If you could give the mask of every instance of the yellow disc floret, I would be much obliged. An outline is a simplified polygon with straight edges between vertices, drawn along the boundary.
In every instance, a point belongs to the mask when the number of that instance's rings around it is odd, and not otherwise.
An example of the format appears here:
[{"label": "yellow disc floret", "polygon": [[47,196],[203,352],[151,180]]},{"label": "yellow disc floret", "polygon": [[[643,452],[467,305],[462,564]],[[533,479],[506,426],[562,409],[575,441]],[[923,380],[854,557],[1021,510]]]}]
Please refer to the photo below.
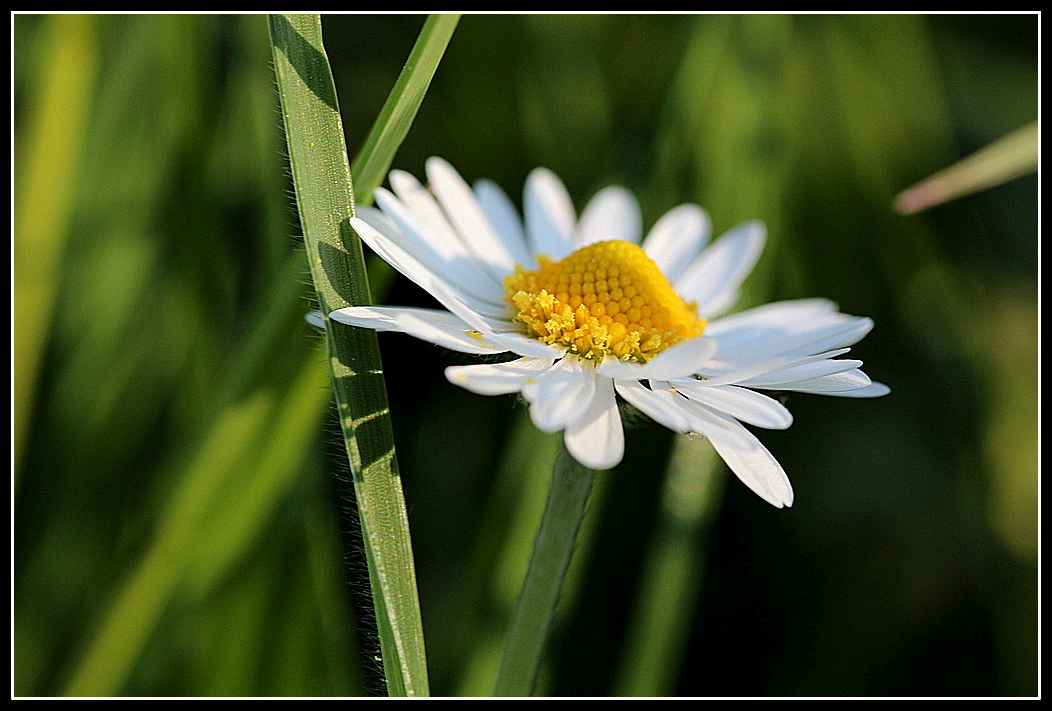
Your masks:
[{"label": "yellow disc floret", "polygon": [[590,244],[557,262],[538,255],[539,270],[529,271],[520,266],[504,280],[508,300],[517,311],[515,320],[525,326],[528,334],[546,343],[562,346],[579,357],[597,361],[609,355],[625,360],[645,362],[661,351],[683,340],[701,335],[706,324],[675,292],[656,264],[637,245],[619,239]]}]

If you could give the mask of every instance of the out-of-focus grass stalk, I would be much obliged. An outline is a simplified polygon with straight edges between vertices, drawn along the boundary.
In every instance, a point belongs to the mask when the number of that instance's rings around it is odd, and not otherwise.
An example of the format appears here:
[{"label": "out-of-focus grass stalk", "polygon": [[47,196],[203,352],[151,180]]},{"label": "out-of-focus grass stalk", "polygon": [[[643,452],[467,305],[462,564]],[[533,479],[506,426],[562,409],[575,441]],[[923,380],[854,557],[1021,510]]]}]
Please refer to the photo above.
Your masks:
[{"label": "out-of-focus grass stalk", "polygon": [[329,377],[323,360],[313,358],[306,361],[288,391],[278,402],[267,425],[267,431],[238,479],[236,475],[228,477],[226,490],[213,498],[208,533],[210,547],[206,555],[199,555],[191,570],[187,571],[185,583],[188,592],[203,596],[235,565],[274,514],[274,510],[286,496],[295,476],[302,472],[301,465],[305,453],[316,439],[318,427],[323,423],[329,398],[326,389]]},{"label": "out-of-focus grass stalk", "polygon": [[1009,134],[958,162],[900,193],[895,199],[894,206],[897,211],[906,215],[915,213],[946,202],[1008,181],[1037,169],[1039,150],[1039,127],[1036,121]]},{"label": "out-of-focus grass stalk", "polygon": [[[725,228],[756,217],[764,220],[769,231],[764,256],[743,287],[738,309],[766,300],[773,262],[778,259],[791,144],[787,119],[800,101],[792,58],[792,27],[786,16],[700,17],[669,100],[669,121],[659,139],[673,155],[679,145],[695,167],[697,184],[709,187],[699,200]],[[729,474],[708,441],[677,436],[669,462],[658,518],[648,549],[612,691],[615,696],[656,697],[674,694],[706,560],[706,535]]]},{"label": "out-of-focus grass stalk", "polygon": [[676,437],[662,498],[662,505],[641,578],[641,585],[627,630],[612,695],[623,697],[662,697],[674,695],[684,649],[691,627],[695,603],[705,567],[703,541],[714,516],[726,476],[708,440]]},{"label": "out-of-focus grass stalk", "polygon": [[13,329],[14,367],[13,440],[16,478],[19,470],[20,453],[28,427],[39,366],[49,330],[59,282],[58,271],[65,244],[69,218],[98,62],[94,19],[87,15],[56,15],[45,18],[43,31],[50,36],[41,43],[48,50],[43,54],[39,92],[30,98],[30,114],[20,122],[20,129],[29,133],[24,156],[19,156],[18,172],[22,177],[14,197],[14,318]]},{"label": "out-of-focus grass stalk", "polygon": [[[351,466],[354,492],[361,523],[388,690],[392,696],[427,696],[428,686],[424,642],[405,504],[398,475],[384,383],[375,332],[371,330],[330,326],[326,331],[333,387]],[[351,230],[348,219],[354,215],[354,196],[334,83],[322,42],[320,17],[313,15],[271,15],[269,23],[297,203],[318,299],[323,315],[345,306],[371,303],[361,244]],[[429,59],[437,64],[441,52]]]},{"label": "out-of-focus grass stalk", "polygon": [[224,486],[246,472],[255,471],[257,463],[264,466],[263,480],[268,471],[295,471],[295,463],[319,423],[326,375],[322,369],[309,367],[302,370],[300,378],[289,387],[293,397],[278,399],[275,392],[263,391],[225,409],[194,458],[187,465],[180,484],[159,523],[156,538],[125,585],[64,692],[68,696],[107,696],[119,694],[142,648],[177,587],[188,578],[200,577],[195,568],[202,562],[202,548],[216,545],[215,522],[225,520],[232,497],[222,495]]},{"label": "out-of-focus grass stalk", "polygon": [[549,633],[554,620],[563,585],[571,560],[596,472],[579,465],[562,445],[554,466],[547,501],[518,600],[510,622],[494,692],[495,696],[525,697],[532,693],[541,665]]},{"label": "out-of-focus grass stalk", "polygon": [[183,591],[202,598],[251,544],[289,487],[321,424],[327,401],[327,367],[316,359],[308,359],[294,381],[280,393],[275,388],[250,390],[244,387],[245,373],[252,371],[260,357],[261,344],[281,320],[291,295],[276,288],[247,341],[257,346],[244,348],[229,366],[231,376],[216,395],[221,406],[189,462],[176,459],[170,464],[177,486],[160,515],[154,539],[117,594],[63,693],[72,696],[109,696],[119,694],[170,601]]}]

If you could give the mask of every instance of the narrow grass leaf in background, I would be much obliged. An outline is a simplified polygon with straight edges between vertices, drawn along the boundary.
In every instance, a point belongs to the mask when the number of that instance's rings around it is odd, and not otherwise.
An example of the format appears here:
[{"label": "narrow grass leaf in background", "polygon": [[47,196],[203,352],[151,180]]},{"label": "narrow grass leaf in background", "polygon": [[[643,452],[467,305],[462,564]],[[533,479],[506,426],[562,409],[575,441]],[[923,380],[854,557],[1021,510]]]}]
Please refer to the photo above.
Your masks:
[{"label": "narrow grass leaf in background", "polygon": [[1037,121],[1020,128],[968,157],[900,193],[895,200],[895,209],[904,214],[911,214],[988,187],[991,187],[1036,170],[1038,166],[1039,146],[1039,126]]},{"label": "narrow grass leaf in background", "polygon": [[83,150],[84,135],[98,63],[96,26],[90,17],[60,14],[45,25],[47,53],[43,56],[42,80],[32,99],[31,116],[23,120],[22,128],[29,127],[28,145],[18,167],[23,177],[14,202],[14,301],[16,308],[13,337],[14,357],[14,401],[13,410],[15,473],[20,472],[21,451],[32,414],[33,395],[57,297],[58,275],[66,241],[76,179]]},{"label": "narrow grass leaf in background", "polygon": [[395,153],[411,126],[433,76],[459,20],[460,15],[432,15],[426,20],[412,51],[389,97],[351,166],[358,203],[368,204],[372,202],[372,191],[381,184],[388,171]]}]

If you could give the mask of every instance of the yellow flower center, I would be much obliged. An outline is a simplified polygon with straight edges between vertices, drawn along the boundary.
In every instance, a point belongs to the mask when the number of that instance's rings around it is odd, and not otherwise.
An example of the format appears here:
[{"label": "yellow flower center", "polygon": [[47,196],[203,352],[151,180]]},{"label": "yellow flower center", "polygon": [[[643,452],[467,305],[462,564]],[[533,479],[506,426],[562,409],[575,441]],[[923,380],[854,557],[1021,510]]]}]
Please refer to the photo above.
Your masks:
[{"label": "yellow flower center", "polygon": [[592,243],[557,262],[542,255],[538,256],[539,269],[530,272],[518,265],[514,274],[504,277],[507,300],[518,310],[514,320],[526,326],[528,334],[546,343],[562,346],[575,355],[597,361],[609,355],[625,360],[645,362],[661,351],[683,340],[701,335],[707,322],[698,318],[693,305],[684,303],[655,263],[635,244],[619,240]]}]

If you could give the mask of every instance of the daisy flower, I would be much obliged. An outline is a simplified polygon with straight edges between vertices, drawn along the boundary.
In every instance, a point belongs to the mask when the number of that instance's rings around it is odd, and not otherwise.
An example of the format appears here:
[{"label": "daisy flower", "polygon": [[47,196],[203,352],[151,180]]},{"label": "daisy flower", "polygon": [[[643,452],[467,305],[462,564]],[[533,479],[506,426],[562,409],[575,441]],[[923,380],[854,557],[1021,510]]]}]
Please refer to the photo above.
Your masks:
[{"label": "daisy flower", "polygon": [[444,309],[385,306],[350,307],[331,312],[332,320],[380,331],[399,331],[459,352],[478,355],[513,354],[513,360],[447,367],[449,381],[481,395],[522,393],[534,424],[544,432],[562,431],[568,453],[591,469],[609,469],[621,461],[625,447],[618,397],[673,431],[705,436],[740,481],[777,508],[792,504],[793,491],[783,468],[744,424],[781,430],[791,425],[791,414],[779,401],[758,391],[796,391],[855,397],[879,396],[889,391],[863,374],[860,361],[840,358],[874,326],[870,319],[844,315],[829,300],[813,299],[778,302],[726,316],[764,246],[765,230],[760,222],[745,223],[709,243],[710,220],[700,207],[686,203],[663,215],[643,240],[639,207],[631,193],[618,186],[602,189],[577,217],[564,184],[548,169],[533,170],[525,183],[522,219],[504,192],[489,180],[470,187],[446,161],[433,157],[426,162],[427,188],[406,171],[391,171],[390,190],[376,189],[376,208],[360,207],[352,227],[376,253],[438,300]]}]

